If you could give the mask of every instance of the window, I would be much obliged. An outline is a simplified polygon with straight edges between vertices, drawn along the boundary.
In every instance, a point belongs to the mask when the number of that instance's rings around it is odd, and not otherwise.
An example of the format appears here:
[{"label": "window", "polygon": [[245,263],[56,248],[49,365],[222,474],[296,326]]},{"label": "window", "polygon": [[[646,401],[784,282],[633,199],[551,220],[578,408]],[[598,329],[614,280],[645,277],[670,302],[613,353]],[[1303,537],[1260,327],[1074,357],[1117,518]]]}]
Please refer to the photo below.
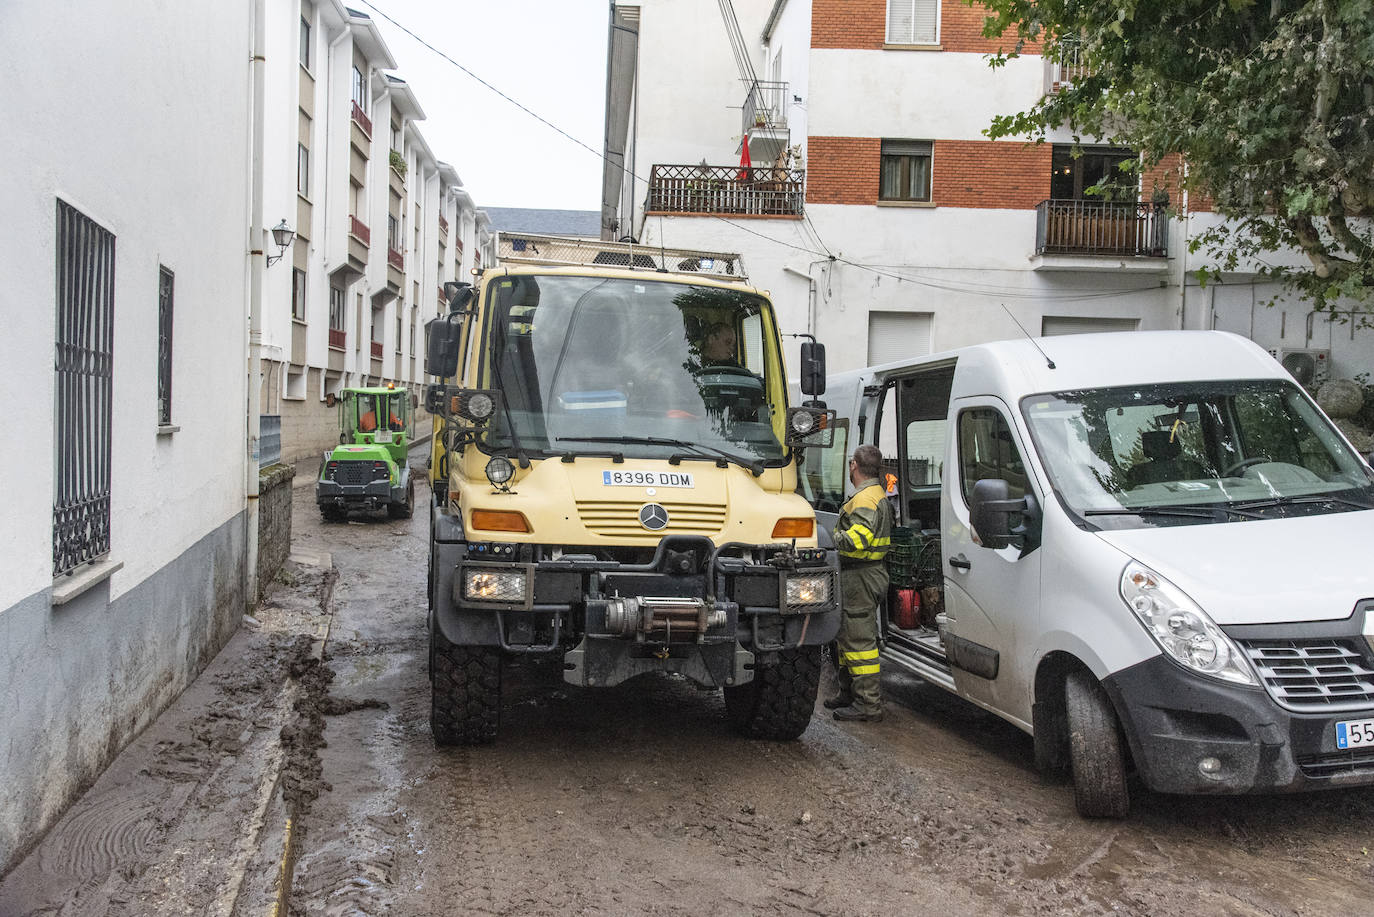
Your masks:
[{"label": "window", "polygon": [[887,201],[902,201],[929,202],[931,198],[931,178],[932,144],[928,141],[896,140],[883,140],[881,147],[881,159],[879,199]]},{"label": "window", "polygon": [[978,481],[988,479],[1003,479],[1009,484],[1008,499],[1017,499],[1024,496],[1026,488],[1026,472],[1011,429],[998,411],[992,408],[973,408],[960,414],[958,427],[962,490],[966,503],[971,496],[974,484]]},{"label": "window", "polygon": [[872,366],[931,353],[933,313],[908,311],[897,311],[885,312],[875,311],[868,314],[868,365]]},{"label": "window", "polygon": [[302,196],[309,197],[309,150],[304,144],[298,143],[297,180],[297,190]]},{"label": "window", "polygon": [[1075,158],[1072,146],[1062,145],[1053,147],[1052,159],[1051,198],[1055,200],[1082,200],[1090,198],[1085,192],[1101,183],[1104,192],[1090,196],[1097,200],[1135,201],[1137,197],[1138,180],[1135,173],[1121,171],[1120,163],[1137,161],[1137,154],[1128,149],[1116,148],[1081,149],[1079,157]]},{"label": "window", "polygon": [[160,425],[171,425],[173,302],[173,272],[160,266],[159,272],[158,355],[158,421]]},{"label": "window", "polygon": [[399,237],[400,233],[399,224],[399,220],[395,215],[388,214],[388,248],[392,250],[399,250]]},{"label": "window", "polygon": [[352,68],[352,92],[351,96],[354,104],[365,113],[367,108],[366,85],[362,72],[356,64]]},{"label": "window", "polygon": [[398,303],[398,313],[396,317],[396,327],[395,346],[397,354],[401,352],[401,348],[403,336],[403,319],[400,313],[401,309]]},{"label": "window", "polygon": [[307,69],[310,69],[311,63],[311,26],[308,20],[302,15],[300,22],[299,51],[299,60],[301,65]]},{"label": "window", "polygon": [[329,294],[329,330],[340,332],[345,332],[346,308],[345,291],[339,288],[331,286]]},{"label": "window", "polygon": [[939,0],[888,0],[887,25],[887,44],[936,44],[938,40]]},{"label": "window", "polygon": [[110,552],[113,331],[115,236],[61,200],[57,201],[55,377],[53,576],[63,575]]},{"label": "window", "polygon": [[306,301],[306,272],[298,268],[294,268],[292,278],[292,318],[304,322],[306,315],[305,305]]}]

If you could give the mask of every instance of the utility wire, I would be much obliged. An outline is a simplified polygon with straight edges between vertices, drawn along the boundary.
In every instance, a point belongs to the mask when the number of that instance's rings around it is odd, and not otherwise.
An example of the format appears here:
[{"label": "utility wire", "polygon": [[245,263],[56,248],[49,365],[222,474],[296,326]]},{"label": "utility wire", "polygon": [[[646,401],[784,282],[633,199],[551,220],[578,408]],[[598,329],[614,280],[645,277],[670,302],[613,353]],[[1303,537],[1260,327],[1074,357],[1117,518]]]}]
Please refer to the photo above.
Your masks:
[{"label": "utility wire", "polygon": [[[831,262],[843,264],[881,276],[922,286],[953,292],[1003,296],[1013,299],[1073,302],[1115,297],[1148,290],[1154,287],[1102,292],[1092,294],[1041,296],[1007,288],[999,292],[970,285],[961,286],[954,282],[942,282],[926,277],[904,275],[852,260],[833,254],[820,238],[808,214],[803,211],[803,226],[810,226],[822,251],[775,238],[733,222],[717,214],[707,214],[731,227],[769,242]],[[402,32],[498,96],[562,136],[595,155],[607,164],[624,171],[634,179],[647,184],[647,180],[607,157],[605,153],[592,147],[510,96],[393,18],[369,0],[358,0],[362,4]],[[729,5],[727,23],[733,18],[733,6]],[[721,0],[723,15],[729,0]],[[752,73],[752,66],[746,61],[748,72]]]}]

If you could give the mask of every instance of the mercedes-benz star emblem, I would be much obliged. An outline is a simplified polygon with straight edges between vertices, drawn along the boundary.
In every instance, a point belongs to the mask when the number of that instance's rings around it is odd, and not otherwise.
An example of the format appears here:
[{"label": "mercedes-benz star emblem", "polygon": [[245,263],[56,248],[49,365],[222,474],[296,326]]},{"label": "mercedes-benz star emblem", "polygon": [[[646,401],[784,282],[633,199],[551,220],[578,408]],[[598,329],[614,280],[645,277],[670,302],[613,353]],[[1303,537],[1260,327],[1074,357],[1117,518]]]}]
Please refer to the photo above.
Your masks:
[{"label": "mercedes-benz star emblem", "polygon": [[641,507],[638,515],[639,521],[644,528],[654,531],[661,530],[666,527],[669,521],[668,513],[664,507],[656,503],[648,503]]}]

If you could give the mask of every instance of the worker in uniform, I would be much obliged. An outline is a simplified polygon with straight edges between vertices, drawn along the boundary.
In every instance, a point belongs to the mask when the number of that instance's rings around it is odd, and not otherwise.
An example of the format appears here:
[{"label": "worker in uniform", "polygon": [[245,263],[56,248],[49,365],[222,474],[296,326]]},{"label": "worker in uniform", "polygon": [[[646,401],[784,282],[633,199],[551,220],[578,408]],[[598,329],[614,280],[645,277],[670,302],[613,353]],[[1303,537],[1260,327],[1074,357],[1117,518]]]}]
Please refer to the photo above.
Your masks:
[{"label": "worker in uniform", "polygon": [[892,508],[880,479],[882,454],[877,447],[867,443],[856,448],[849,464],[849,476],[856,492],[842,508],[832,535],[841,560],[842,624],[835,646],[835,660],[839,676],[840,694],[824,703],[838,721],[881,721],[882,709],[879,680],[878,605],[887,590],[888,578],[884,559],[890,547]]}]

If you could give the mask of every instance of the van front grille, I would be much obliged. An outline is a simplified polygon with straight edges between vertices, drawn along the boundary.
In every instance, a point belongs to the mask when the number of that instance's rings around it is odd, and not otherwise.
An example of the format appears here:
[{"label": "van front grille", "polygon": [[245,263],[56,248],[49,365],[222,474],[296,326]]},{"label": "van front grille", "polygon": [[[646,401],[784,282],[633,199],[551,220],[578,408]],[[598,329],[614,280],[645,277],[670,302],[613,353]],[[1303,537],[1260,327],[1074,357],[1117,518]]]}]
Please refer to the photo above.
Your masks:
[{"label": "van front grille", "polygon": [[1307,640],[1243,640],[1239,641],[1273,699],[1284,707],[1302,712],[1347,710],[1374,707],[1374,673],[1352,640],[1322,638]]},{"label": "van front grille", "polygon": [[1374,773],[1374,750],[1351,750],[1316,755],[1298,756],[1296,762],[1304,775],[1310,778],[1326,778],[1347,775],[1358,775]]},{"label": "van front grille", "polygon": [[606,537],[658,541],[663,535],[701,535],[710,536],[720,532],[725,523],[726,509],[723,504],[695,504],[675,502],[661,502],[668,515],[668,524],[662,529],[653,532],[640,525],[639,518],[640,509],[647,501],[642,500],[628,501],[599,500],[595,501],[576,501],[581,522],[592,533]]}]

